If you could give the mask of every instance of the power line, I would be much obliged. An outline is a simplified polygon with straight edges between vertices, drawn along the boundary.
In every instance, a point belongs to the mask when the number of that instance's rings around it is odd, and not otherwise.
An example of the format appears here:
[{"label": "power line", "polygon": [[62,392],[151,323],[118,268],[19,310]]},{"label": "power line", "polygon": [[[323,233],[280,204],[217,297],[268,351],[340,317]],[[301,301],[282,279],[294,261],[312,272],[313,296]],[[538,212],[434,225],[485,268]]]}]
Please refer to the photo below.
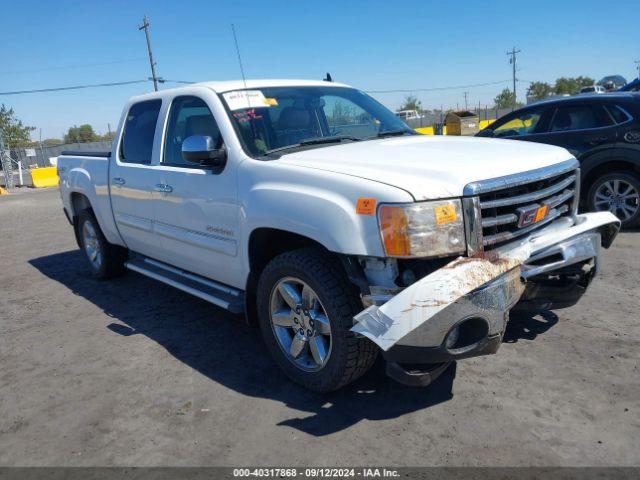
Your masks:
[{"label": "power line", "polygon": [[43,67],[44,68],[29,69],[9,71],[0,71],[0,75],[6,75],[26,73],[33,73],[45,71],[57,70],[61,70],[83,68],[97,66],[110,65],[134,62],[139,61],[145,57],[137,57],[139,58],[126,59],[110,61],[81,64],[61,66]]},{"label": "power line", "polygon": [[435,91],[463,89],[470,88],[487,86],[506,83],[511,80],[501,80],[499,81],[489,82],[483,83],[463,85],[438,87],[424,88],[402,89],[380,90],[368,90],[365,92],[374,94],[387,93],[407,93],[418,92]]},{"label": "power line", "polygon": [[157,80],[161,83],[171,83],[186,84],[190,84],[199,83],[197,82],[192,81],[176,80],[162,79],[159,79]]},{"label": "power line", "polygon": [[115,82],[96,84],[89,84],[73,86],[61,87],[38,89],[29,90],[13,91],[0,92],[0,95],[15,95],[22,94],[39,93],[61,91],[73,90],[89,88],[100,87],[105,87],[125,85],[141,83],[144,83],[148,81],[147,79],[143,80],[136,80],[119,82]]}]

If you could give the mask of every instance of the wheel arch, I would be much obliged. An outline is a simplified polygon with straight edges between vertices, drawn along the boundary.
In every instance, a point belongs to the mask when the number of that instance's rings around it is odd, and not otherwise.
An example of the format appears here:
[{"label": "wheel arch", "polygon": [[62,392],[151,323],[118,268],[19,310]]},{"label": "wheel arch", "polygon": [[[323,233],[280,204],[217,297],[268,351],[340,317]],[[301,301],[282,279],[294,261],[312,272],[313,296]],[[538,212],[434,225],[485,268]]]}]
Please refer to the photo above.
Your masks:
[{"label": "wheel arch", "polygon": [[592,158],[584,160],[581,166],[582,181],[581,194],[581,202],[585,205],[588,193],[595,180],[601,176],[611,172],[620,171],[635,173],[636,176],[640,176],[640,153],[634,150],[620,149],[615,149],[612,155],[604,161],[602,158]]},{"label": "wheel arch", "polygon": [[273,228],[261,227],[253,230],[248,238],[248,251],[249,273],[247,277],[245,289],[245,313],[246,321],[252,325],[257,325],[256,297],[258,280],[262,271],[273,258],[283,253],[301,248],[313,246],[328,251],[326,247],[319,242],[306,236],[289,231]]}]

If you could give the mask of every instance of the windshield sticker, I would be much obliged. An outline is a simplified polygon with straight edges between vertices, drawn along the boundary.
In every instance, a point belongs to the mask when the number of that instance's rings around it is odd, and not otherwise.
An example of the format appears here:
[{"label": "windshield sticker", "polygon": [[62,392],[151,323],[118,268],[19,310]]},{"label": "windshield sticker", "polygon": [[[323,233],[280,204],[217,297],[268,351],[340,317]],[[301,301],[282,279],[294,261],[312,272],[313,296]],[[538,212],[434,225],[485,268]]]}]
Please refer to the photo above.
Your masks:
[{"label": "windshield sticker", "polygon": [[[274,105],[275,99],[267,99],[260,90],[246,90],[242,91],[225,92],[223,95],[231,111],[251,108],[260,108],[267,107]],[[276,100],[275,105],[278,105]]]},{"label": "windshield sticker", "polygon": [[260,120],[263,118],[262,115],[256,114],[255,109],[252,108],[241,112],[234,112],[233,115],[240,123],[247,123],[253,120]]}]

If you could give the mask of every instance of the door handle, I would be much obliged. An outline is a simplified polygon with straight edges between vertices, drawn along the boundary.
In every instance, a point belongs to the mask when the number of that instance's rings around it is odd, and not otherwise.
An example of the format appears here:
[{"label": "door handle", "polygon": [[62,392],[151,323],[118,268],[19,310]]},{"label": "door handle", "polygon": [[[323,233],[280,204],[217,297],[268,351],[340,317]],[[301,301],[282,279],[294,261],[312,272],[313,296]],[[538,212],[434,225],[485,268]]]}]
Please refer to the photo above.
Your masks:
[{"label": "door handle", "polygon": [[112,179],[112,182],[117,185],[124,185],[126,182],[124,178],[118,177],[116,177]]},{"label": "door handle", "polygon": [[170,185],[164,184],[156,184],[154,188],[154,191],[165,193],[169,193],[173,191],[173,189]]}]

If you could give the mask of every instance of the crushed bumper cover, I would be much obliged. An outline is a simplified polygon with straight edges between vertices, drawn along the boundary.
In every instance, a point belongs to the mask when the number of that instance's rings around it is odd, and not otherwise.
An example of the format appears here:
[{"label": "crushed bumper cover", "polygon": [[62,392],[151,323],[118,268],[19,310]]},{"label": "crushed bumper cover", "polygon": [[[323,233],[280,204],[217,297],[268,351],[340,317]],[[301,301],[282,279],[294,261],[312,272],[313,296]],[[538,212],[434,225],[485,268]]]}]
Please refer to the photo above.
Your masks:
[{"label": "crushed bumper cover", "polygon": [[[442,369],[434,368],[434,364],[444,365],[453,360],[495,353],[500,346],[510,310],[514,308],[558,307],[575,304],[596,272],[600,245],[608,249],[619,229],[620,221],[608,211],[579,215],[568,223],[557,222],[516,245],[511,245],[498,250],[494,259],[460,257],[421,279],[380,305],[372,305],[355,316],[353,331],[368,338],[379,346],[390,366],[388,370],[393,378],[407,384],[422,385],[430,383]],[[569,276],[577,267],[580,280],[573,285],[569,280],[557,286],[546,281],[551,278]],[[420,378],[420,365],[424,365],[424,378]]]}]

